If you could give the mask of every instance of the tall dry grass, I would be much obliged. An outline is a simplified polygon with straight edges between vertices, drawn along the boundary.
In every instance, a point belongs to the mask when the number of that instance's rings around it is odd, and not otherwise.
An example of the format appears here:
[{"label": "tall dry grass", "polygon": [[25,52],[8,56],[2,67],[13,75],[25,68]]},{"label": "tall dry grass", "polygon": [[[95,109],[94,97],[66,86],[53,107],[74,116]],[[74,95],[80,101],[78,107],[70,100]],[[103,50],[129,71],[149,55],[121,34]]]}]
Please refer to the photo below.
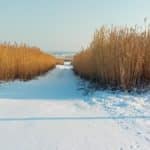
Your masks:
[{"label": "tall dry grass", "polygon": [[36,76],[46,72],[54,67],[56,63],[56,59],[52,56],[42,52],[39,48],[33,47],[29,47],[26,45],[25,44],[21,45],[13,44],[14,45],[8,44],[0,44],[0,80],[12,80],[16,79],[27,80],[32,78]]},{"label": "tall dry grass", "polygon": [[80,53],[75,56],[73,61],[74,69],[79,75],[92,79],[96,79],[101,85],[116,87],[119,87],[124,89],[128,89],[139,86],[143,85],[150,82],[150,28],[145,28],[144,31],[136,26],[131,28],[127,27],[113,27],[109,28],[104,26],[94,33],[94,38],[89,47]]}]

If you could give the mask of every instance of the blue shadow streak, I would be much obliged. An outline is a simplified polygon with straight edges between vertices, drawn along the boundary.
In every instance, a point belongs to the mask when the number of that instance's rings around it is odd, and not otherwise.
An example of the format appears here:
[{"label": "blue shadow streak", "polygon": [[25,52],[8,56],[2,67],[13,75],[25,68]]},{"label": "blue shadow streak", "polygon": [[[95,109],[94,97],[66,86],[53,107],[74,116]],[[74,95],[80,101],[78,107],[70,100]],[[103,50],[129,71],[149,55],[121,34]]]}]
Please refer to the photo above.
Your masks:
[{"label": "blue shadow streak", "polygon": [[0,118],[0,122],[4,122],[7,121],[5,122],[18,121],[41,121],[56,120],[120,120],[124,119],[124,120],[128,119],[126,120],[137,119],[148,119],[149,121],[150,117],[150,116],[96,116],[94,117],[24,117],[8,118]]},{"label": "blue shadow streak", "polygon": [[71,69],[63,69],[55,68],[43,76],[39,77],[29,81],[23,82],[25,81],[18,81],[18,80],[10,82],[2,83],[0,85],[0,98],[3,99],[7,99],[26,100],[31,100],[29,99],[38,100],[63,100],[77,99],[84,98],[82,92],[78,90],[79,82],[79,77],[75,76],[73,70]]}]

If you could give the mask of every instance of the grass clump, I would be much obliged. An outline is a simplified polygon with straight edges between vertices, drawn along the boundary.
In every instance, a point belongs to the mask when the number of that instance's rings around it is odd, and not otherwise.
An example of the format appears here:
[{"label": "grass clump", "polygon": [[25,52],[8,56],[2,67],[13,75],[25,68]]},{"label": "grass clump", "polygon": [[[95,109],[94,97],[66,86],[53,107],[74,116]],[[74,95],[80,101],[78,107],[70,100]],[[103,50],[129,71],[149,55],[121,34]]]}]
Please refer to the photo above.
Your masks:
[{"label": "grass clump", "polygon": [[42,52],[39,48],[35,47],[30,47],[24,44],[20,45],[14,44],[13,45],[9,44],[0,44],[0,80],[6,80],[4,81],[11,80],[19,79],[22,80],[28,80],[33,78],[38,75],[42,74],[55,67],[56,63],[56,59],[52,56],[48,54]]},{"label": "grass clump", "polygon": [[73,64],[75,72],[84,77],[88,78],[92,80],[93,79],[100,83],[101,85],[125,89],[130,89],[141,86],[145,85],[145,83],[150,83],[150,28],[140,29],[137,26],[129,28],[130,27],[113,27],[109,28],[104,26],[94,33],[94,38],[89,47],[78,54],[74,56]]}]

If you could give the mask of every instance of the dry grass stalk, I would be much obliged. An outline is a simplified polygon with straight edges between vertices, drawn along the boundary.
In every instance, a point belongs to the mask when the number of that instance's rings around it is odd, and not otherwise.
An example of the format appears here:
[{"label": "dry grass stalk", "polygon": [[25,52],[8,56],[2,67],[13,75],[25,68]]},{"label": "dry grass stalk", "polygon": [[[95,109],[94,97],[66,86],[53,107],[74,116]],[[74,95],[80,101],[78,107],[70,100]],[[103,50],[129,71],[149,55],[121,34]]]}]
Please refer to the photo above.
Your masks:
[{"label": "dry grass stalk", "polygon": [[54,67],[55,67],[56,61],[56,60],[53,56],[43,53],[39,48],[33,47],[29,47],[24,44],[22,45],[13,44],[15,45],[5,44],[0,44],[0,80],[13,80],[17,79],[26,80],[30,79],[36,76],[46,72]]},{"label": "dry grass stalk", "polygon": [[122,27],[124,28],[119,27],[115,27],[109,28],[103,26],[101,29],[95,32],[94,38],[89,47],[80,53],[75,56],[73,61],[74,69],[77,73],[85,77],[97,79],[100,83],[108,86],[119,87],[125,89],[129,89],[140,85],[145,82],[143,81],[150,82],[150,28],[145,29],[144,31],[140,31],[136,26],[134,28]]}]

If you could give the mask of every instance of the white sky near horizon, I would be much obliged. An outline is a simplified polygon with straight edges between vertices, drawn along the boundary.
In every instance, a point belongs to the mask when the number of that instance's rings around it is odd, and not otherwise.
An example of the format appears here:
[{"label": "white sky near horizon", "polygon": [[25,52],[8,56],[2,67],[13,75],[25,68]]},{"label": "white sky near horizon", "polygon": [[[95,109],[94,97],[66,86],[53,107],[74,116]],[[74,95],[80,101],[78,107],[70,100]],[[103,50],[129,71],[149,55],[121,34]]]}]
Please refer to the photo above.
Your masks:
[{"label": "white sky near horizon", "polygon": [[143,25],[144,23],[144,18],[147,17],[149,22],[150,12],[150,0],[23,0],[0,0],[0,41],[12,41],[21,42],[37,46],[46,51],[77,51],[81,50],[81,47],[87,47],[91,40],[94,32],[96,29],[103,25],[136,25],[134,24]]}]

